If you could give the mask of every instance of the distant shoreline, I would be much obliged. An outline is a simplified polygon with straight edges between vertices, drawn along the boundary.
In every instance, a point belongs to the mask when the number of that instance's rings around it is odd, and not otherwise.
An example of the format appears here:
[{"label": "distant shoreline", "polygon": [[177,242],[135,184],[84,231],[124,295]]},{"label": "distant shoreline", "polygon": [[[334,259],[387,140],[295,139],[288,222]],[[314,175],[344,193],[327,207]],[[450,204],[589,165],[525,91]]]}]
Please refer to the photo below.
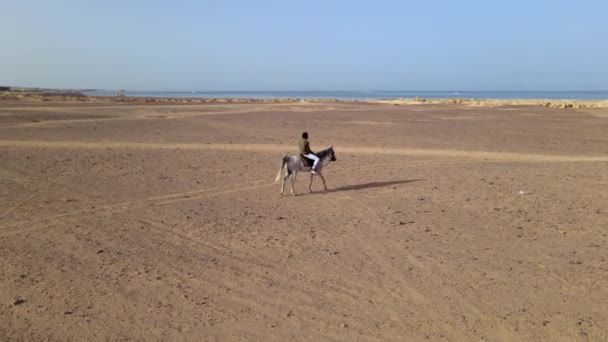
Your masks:
[{"label": "distant shoreline", "polygon": [[608,99],[608,91],[486,91],[201,91],[183,92],[139,91],[101,91],[82,91],[86,96],[117,96],[159,98],[206,98],[281,99],[317,99],[360,100],[411,99],[417,98],[434,99],[450,99],[455,98],[470,99],[535,100],[540,99],[545,100],[603,100]]},{"label": "distant shoreline", "polygon": [[600,100],[537,99],[465,98],[454,97],[444,98],[424,98],[420,97],[408,98],[349,99],[329,98],[294,98],[235,97],[231,98],[221,97],[212,98],[208,97],[159,97],[127,96],[120,94],[116,96],[91,96],[75,90],[46,90],[38,90],[0,91],[0,101],[54,102],[73,103],[115,103],[148,104],[253,104],[261,103],[266,104],[347,103],[398,105],[457,105],[483,107],[514,106],[539,106],[555,108],[608,108],[608,99]]}]

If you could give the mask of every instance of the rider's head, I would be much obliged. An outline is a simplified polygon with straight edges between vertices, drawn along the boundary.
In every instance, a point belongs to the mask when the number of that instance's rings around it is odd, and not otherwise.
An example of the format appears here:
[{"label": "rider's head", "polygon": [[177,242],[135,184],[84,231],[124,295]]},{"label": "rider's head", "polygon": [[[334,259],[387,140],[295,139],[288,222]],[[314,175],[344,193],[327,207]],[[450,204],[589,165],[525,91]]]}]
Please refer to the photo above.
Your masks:
[{"label": "rider's head", "polygon": [[302,138],[304,139],[308,139],[308,133],[307,132],[303,132],[302,134]]}]

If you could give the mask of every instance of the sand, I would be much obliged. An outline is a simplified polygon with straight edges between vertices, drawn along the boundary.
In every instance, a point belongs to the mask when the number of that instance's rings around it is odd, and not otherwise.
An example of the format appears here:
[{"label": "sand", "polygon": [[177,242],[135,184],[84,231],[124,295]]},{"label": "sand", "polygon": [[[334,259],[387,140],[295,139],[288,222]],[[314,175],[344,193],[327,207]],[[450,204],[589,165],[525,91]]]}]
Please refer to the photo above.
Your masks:
[{"label": "sand", "polygon": [[[35,100],[25,99],[0,101],[0,336],[7,340],[374,340],[600,341],[608,339],[608,172],[608,119],[606,108],[549,108],[538,105],[483,107],[441,104],[414,105],[387,103],[334,102],[165,104],[122,101]],[[273,183],[283,153],[294,153],[301,130],[309,131],[313,150],[335,145],[338,160],[324,169],[330,192],[321,194],[322,184],[316,179],[312,195],[306,192],[309,175],[300,175],[295,188],[302,195],[279,197],[280,186]]]}]

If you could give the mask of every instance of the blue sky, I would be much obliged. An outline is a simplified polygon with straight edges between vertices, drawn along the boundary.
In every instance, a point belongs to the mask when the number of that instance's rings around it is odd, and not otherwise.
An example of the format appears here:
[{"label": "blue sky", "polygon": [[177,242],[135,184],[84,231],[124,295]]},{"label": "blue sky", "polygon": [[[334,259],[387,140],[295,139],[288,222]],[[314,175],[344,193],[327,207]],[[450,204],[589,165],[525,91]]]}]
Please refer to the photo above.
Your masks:
[{"label": "blue sky", "polygon": [[3,1],[0,9],[0,84],[43,87],[145,90],[514,90],[608,90],[608,1],[437,1],[315,1],[128,1],[40,1]]}]

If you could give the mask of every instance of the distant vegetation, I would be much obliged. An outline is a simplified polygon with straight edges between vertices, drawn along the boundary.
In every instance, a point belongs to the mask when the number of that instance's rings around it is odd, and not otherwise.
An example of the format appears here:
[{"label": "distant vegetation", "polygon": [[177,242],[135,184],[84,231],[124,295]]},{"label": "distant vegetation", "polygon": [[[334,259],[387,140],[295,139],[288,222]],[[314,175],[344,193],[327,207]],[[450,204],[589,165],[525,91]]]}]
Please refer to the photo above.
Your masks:
[{"label": "distant vegetation", "polygon": [[74,98],[85,97],[83,93],[78,90],[70,89],[60,89],[38,88],[14,87],[4,86],[0,86],[0,99],[11,100],[17,100],[26,98],[30,99],[34,99],[56,97],[70,97]]}]

